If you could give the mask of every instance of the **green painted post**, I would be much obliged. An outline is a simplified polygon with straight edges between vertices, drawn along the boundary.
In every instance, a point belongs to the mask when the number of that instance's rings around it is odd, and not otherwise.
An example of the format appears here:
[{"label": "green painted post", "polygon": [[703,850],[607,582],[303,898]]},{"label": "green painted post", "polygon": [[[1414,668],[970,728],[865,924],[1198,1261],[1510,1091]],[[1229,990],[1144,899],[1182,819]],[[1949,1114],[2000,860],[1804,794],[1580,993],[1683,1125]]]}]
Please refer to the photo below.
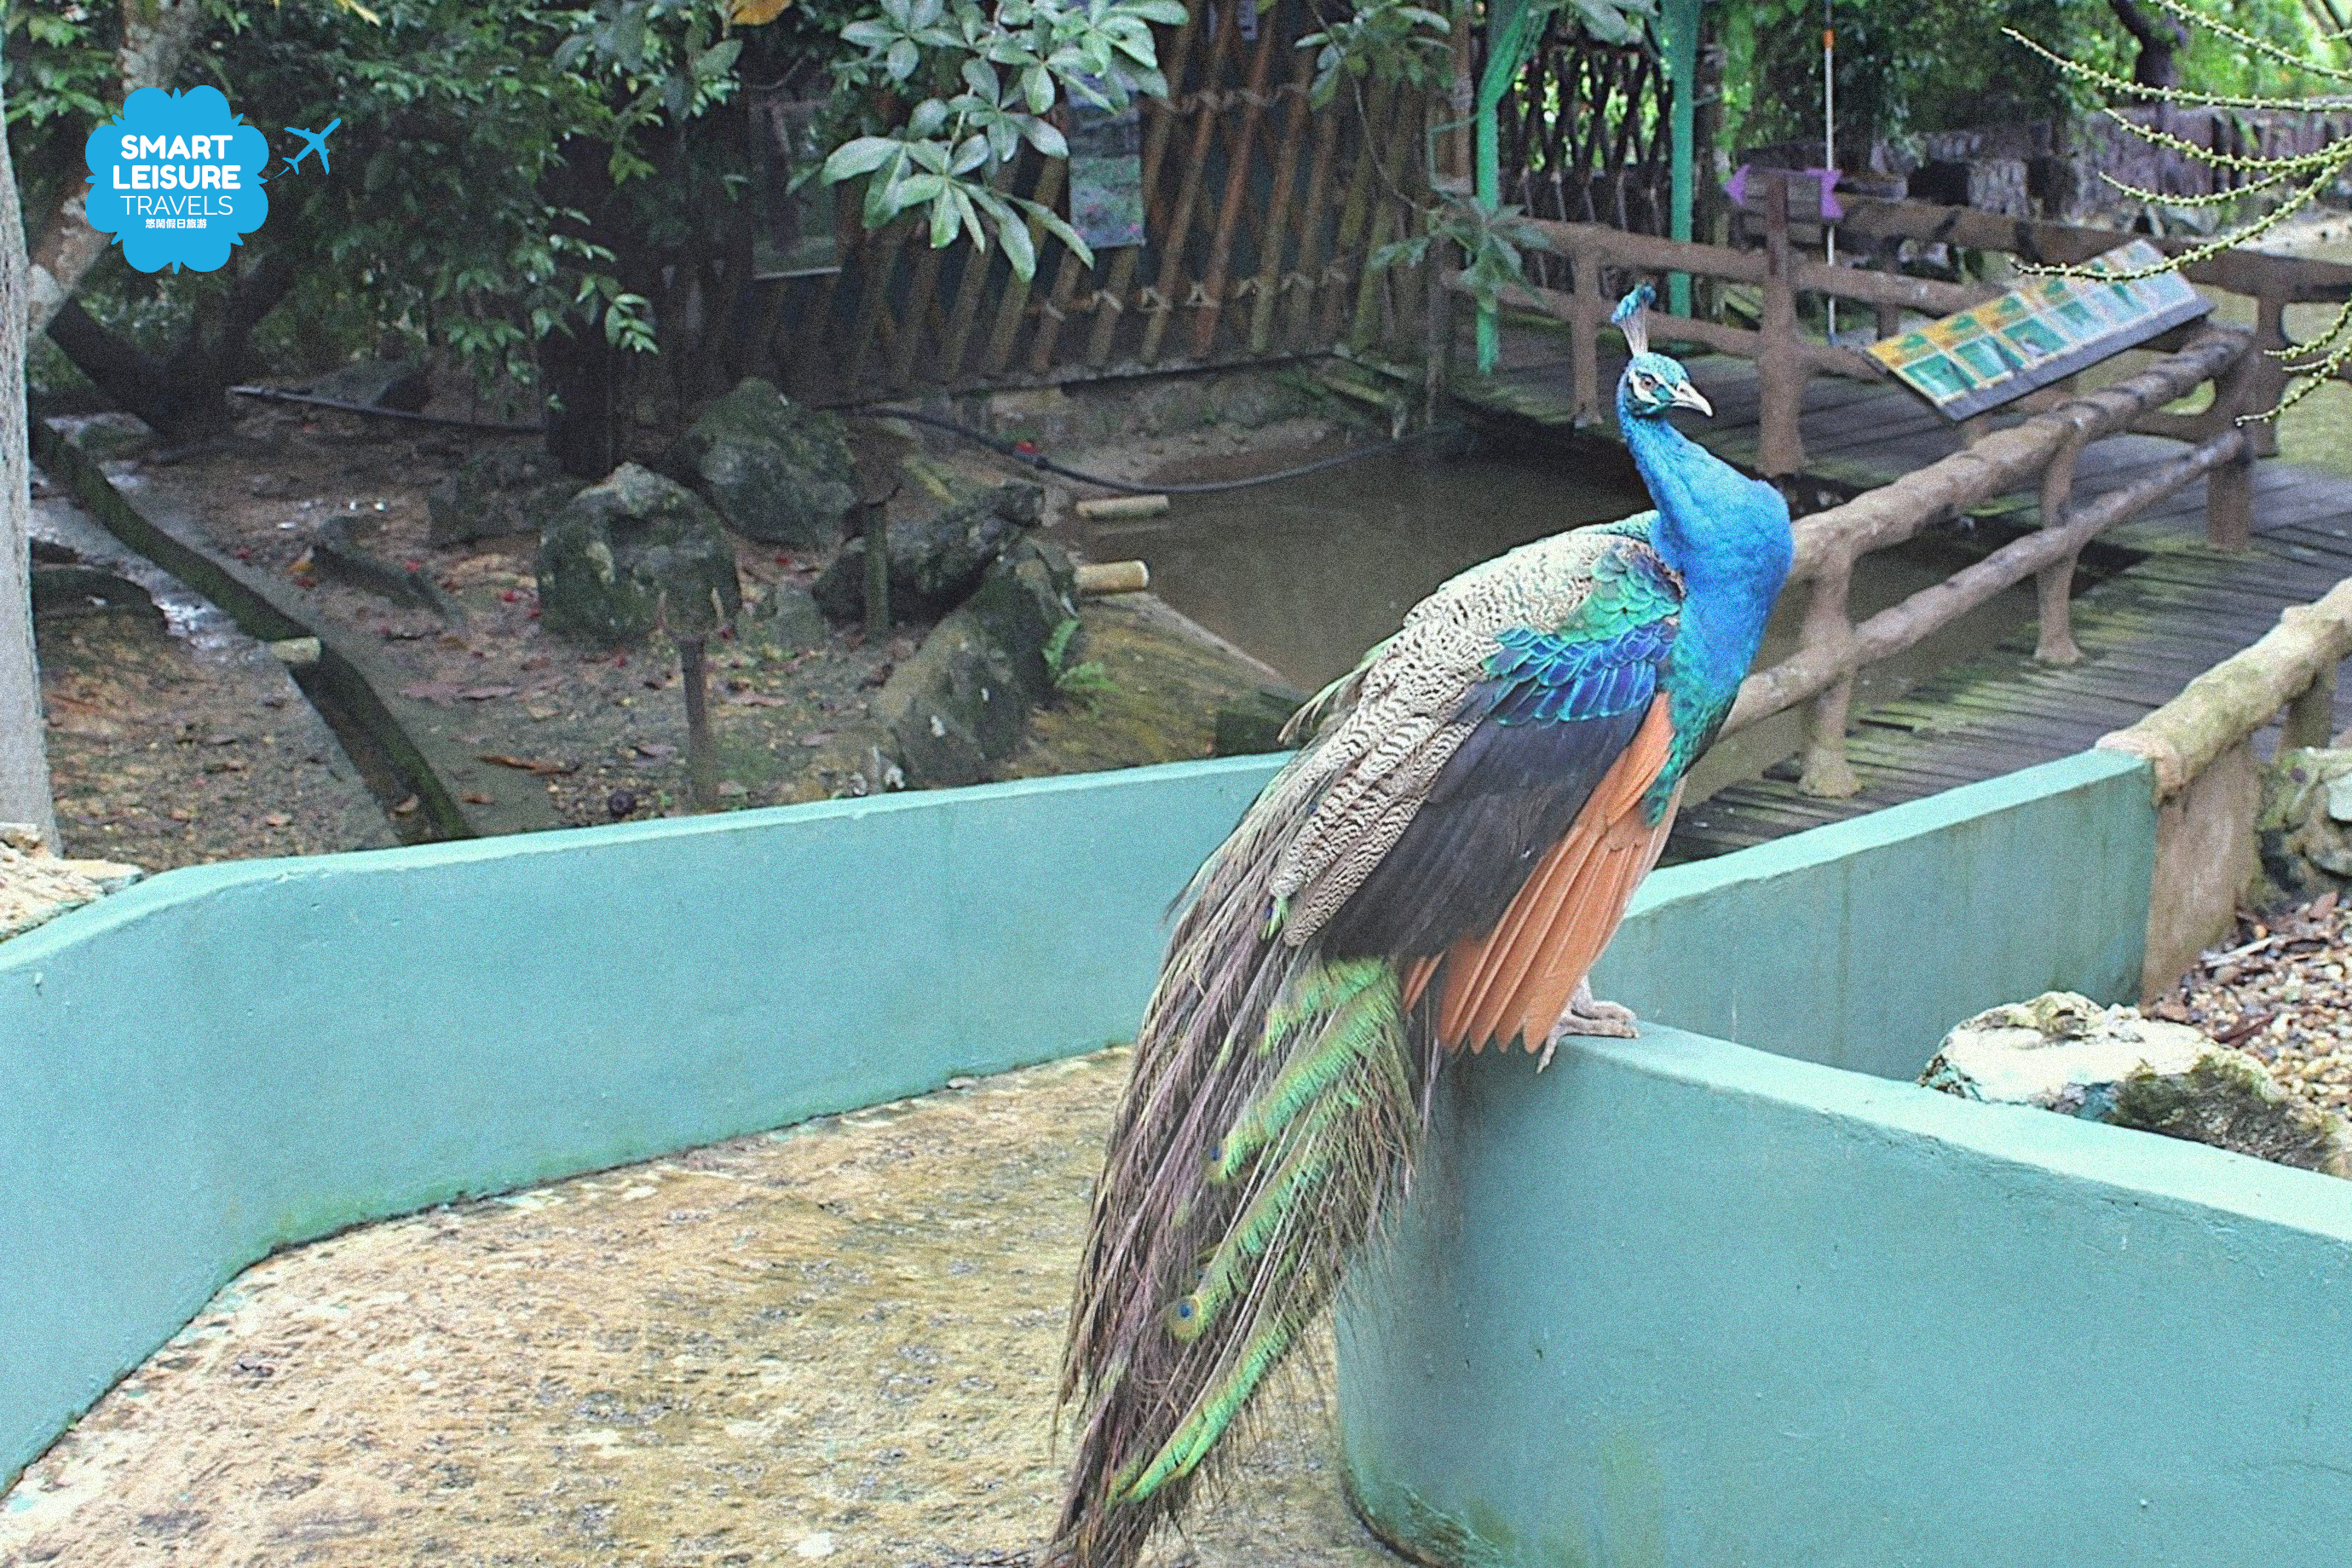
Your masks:
[{"label": "green painted post", "polygon": [[[1664,0],[1660,19],[1670,91],[1671,143],[1670,232],[1673,239],[1687,241],[1693,238],[1695,110],[1701,0]],[[1679,272],[1669,275],[1668,303],[1672,313],[1687,317],[1692,312],[1690,276]]]},{"label": "green painted post", "polygon": [[[1499,138],[1497,118],[1499,103],[1533,46],[1527,0],[1499,0],[1491,14],[1487,59],[1477,93],[1475,121],[1475,196],[1489,211],[1499,203]],[[1480,374],[1492,374],[1498,354],[1498,322],[1494,306],[1482,303],[1476,325],[1477,368]]]}]

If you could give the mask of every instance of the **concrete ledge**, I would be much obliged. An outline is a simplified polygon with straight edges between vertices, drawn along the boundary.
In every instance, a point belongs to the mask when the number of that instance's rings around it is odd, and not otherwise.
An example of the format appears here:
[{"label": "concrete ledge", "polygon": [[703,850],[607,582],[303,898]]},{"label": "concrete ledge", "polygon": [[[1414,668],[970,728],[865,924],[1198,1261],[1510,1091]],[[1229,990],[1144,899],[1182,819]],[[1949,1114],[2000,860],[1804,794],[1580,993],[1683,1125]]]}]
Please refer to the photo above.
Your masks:
[{"label": "concrete ledge", "polygon": [[1658,1027],[1641,1040],[1567,1049],[1540,1079],[1521,1060],[1476,1059],[1441,1091],[1441,1132],[1395,1249],[1344,1316],[1339,1405],[1349,1477],[1374,1528],[1433,1563],[1492,1566],[1732,1564],[1766,1568],[2310,1563],[2340,1560],[2352,1510],[2352,1183],[2012,1106],[1990,1107]]},{"label": "concrete ledge", "polygon": [[1659,1021],[1809,1060],[1911,1081],[1950,1026],[1988,1006],[2063,987],[2110,1003],[2138,1000],[2156,832],[2146,763],[2110,752],[2090,752],[1718,858],[1657,872],[1645,883],[1594,977],[1597,991]]}]

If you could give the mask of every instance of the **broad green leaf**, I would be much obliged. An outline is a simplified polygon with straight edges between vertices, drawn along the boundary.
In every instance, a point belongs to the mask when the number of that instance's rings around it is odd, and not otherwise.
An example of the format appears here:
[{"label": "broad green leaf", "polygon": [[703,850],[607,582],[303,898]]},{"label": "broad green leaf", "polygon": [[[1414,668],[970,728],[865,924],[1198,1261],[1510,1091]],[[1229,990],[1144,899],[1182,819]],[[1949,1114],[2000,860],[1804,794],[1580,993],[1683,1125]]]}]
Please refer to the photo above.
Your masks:
[{"label": "broad green leaf", "polygon": [[946,124],[949,117],[949,106],[940,99],[932,98],[922,100],[909,115],[907,125],[908,135],[916,138],[935,137]]},{"label": "broad green leaf", "polygon": [[830,184],[871,172],[903,151],[903,144],[888,138],[866,136],[857,138],[837,148],[827,159],[823,167],[822,177]]}]

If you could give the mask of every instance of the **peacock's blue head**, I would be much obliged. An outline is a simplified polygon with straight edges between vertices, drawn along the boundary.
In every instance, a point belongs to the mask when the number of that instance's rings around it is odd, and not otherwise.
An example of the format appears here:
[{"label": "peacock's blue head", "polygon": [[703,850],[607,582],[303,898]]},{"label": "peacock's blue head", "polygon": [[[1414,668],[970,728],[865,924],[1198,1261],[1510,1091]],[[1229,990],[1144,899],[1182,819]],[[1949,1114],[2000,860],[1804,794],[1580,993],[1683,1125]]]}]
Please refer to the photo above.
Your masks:
[{"label": "peacock's blue head", "polygon": [[1617,399],[1621,417],[1656,418],[1674,407],[1688,408],[1711,416],[1712,406],[1692,384],[1683,364],[1669,356],[1649,352],[1646,340],[1646,311],[1654,299],[1654,289],[1645,282],[1628,294],[1612,311],[1612,321],[1621,329],[1633,353],[1618,385]]}]

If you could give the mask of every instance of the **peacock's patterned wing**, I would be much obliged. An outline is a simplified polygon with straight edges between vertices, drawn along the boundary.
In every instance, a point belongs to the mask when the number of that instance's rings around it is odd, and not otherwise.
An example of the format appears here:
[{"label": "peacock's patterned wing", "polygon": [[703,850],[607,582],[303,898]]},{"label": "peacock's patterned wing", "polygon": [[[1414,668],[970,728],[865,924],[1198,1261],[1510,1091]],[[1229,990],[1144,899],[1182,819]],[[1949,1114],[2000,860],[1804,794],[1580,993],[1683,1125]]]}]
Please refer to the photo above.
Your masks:
[{"label": "peacock's patterned wing", "polygon": [[1638,729],[1657,685],[1681,601],[1681,584],[1648,545],[1646,517],[1551,537],[1462,574],[1417,607],[1400,632],[1326,696],[1319,736],[1277,787],[1309,794],[1314,803],[1277,860],[1270,884],[1286,937],[1296,945],[1322,934],[1328,951],[1401,957],[1441,952],[1484,910],[1491,921]]}]

